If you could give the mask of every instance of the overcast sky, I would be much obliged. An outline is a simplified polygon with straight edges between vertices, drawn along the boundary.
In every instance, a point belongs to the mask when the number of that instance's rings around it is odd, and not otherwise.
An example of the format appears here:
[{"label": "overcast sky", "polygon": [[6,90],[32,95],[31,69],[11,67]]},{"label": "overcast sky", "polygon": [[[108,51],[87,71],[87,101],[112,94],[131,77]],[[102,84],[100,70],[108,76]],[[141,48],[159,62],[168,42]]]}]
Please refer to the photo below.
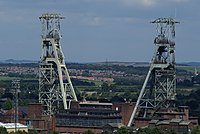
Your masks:
[{"label": "overcast sky", "polygon": [[13,59],[39,60],[41,51],[41,22],[38,20],[42,13],[59,13],[66,17],[61,23],[61,32],[62,36],[61,45],[67,62],[88,62],[111,61],[136,62],[149,62],[152,57],[154,49],[153,41],[156,33],[156,27],[149,22],[160,17],[174,17],[182,23],[176,25],[176,58],[177,62],[200,61],[200,0],[0,0],[0,43],[1,47],[0,56],[0,60]]}]

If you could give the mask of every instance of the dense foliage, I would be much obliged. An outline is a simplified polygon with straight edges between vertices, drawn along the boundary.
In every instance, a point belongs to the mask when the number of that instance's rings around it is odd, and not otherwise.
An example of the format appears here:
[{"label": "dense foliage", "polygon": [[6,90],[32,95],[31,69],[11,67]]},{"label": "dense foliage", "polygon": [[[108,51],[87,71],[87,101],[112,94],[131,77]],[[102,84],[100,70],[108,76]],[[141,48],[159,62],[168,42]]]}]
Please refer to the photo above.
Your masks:
[{"label": "dense foliage", "polygon": [[71,80],[73,84],[73,85],[80,86],[95,86],[95,83],[94,82],[90,82],[77,79],[73,78],[71,78]]},{"label": "dense foliage", "polygon": [[148,70],[148,67],[139,67],[131,65],[125,66],[127,65],[113,64],[108,63],[96,64],[84,64],[72,63],[67,65],[68,67],[69,68],[74,69],[78,69],[93,70],[106,70],[119,71],[124,72],[128,74],[137,74],[141,75],[142,74],[146,74]]},{"label": "dense foliage", "polygon": [[199,118],[200,120],[200,113],[199,115],[200,111],[200,87],[199,89],[191,91],[188,95],[180,94],[177,95],[177,105],[184,105],[189,106],[190,114],[191,116],[195,116]]},{"label": "dense foliage", "polygon": [[[111,132],[103,132],[100,134],[200,134],[200,127],[194,128],[191,132],[185,133],[181,133],[174,130],[164,130],[156,128],[150,128],[140,129],[136,131],[137,130],[129,130],[129,129],[125,127],[123,127],[119,128],[117,131]],[[28,132],[22,131],[13,132],[9,133],[6,130],[6,128],[0,127],[0,134],[41,134],[39,133],[38,132],[33,130]],[[83,133],[84,134],[96,134],[93,131],[89,130],[88,130]],[[58,132],[54,132],[56,131],[52,132],[49,132],[49,134],[58,134]]]},{"label": "dense foliage", "polygon": [[[200,128],[198,127],[193,129],[191,132],[185,133],[178,132],[174,130],[164,130],[156,128],[150,128],[140,129],[136,131],[137,130],[129,130],[129,129],[125,127],[122,127],[117,130],[118,131],[112,132],[103,132],[100,134],[200,134]],[[85,134],[95,134],[95,133],[89,130],[84,133]]]}]

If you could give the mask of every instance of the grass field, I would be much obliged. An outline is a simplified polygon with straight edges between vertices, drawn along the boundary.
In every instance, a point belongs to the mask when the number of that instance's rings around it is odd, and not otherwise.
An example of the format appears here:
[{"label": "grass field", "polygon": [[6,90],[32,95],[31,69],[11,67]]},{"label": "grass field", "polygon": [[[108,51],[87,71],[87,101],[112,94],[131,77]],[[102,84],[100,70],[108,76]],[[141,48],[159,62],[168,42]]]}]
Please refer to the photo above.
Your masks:
[{"label": "grass field", "polygon": [[24,78],[20,77],[16,77],[4,76],[0,76],[0,81],[7,81],[19,79],[20,80],[39,80],[36,78],[32,78],[26,77]]},{"label": "grass field", "polygon": [[0,76],[0,81],[12,80],[17,79],[22,79],[19,77],[14,77],[4,76]]},{"label": "grass field", "polygon": [[185,70],[191,72],[195,72],[195,67],[197,71],[200,72],[200,67],[196,67],[188,66],[178,66],[177,69],[180,69]]}]

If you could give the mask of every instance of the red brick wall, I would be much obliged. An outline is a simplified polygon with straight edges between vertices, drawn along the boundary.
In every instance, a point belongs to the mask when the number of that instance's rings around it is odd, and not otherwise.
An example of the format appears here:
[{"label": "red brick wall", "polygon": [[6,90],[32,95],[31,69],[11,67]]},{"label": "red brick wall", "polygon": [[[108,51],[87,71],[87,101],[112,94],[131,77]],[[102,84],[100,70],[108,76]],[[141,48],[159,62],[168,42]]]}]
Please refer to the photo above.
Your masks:
[{"label": "red brick wall", "polygon": [[[4,117],[0,119],[1,122],[8,123],[14,122],[15,110],[14,108],[13,108],[9,110],[2,116]],[[18,119],[19,123],[24,124],[25,124],[25,121],[23,117],[23,113],[20,111],[18,111]]]},{"label": "red brick wall", "polygon": [[171,128],[170,124],[160,124],[162,125],[158,125],[157,128],[162,129],[171,129]]},{"label": "red brick wall", "polygon": [[42,110],[42,105],[38,103],[39,104],[29,104],[28,109],[28,118],[36,118],[41,116]]},{"label": "red brick wall", "polygon": [[135,104],[131,103],[113,103],[113,105],[112,109],[114,110],[118,109],[118,112],[119,110],[121,117],[122,115],[122,123],[125,125],[129,124],[128,123],[134,108]]},{"label": "red brick wall", "polygon": [[73,101],[71,103],[71,109],[77,109],[81,106],[79,106],[79,102]]},{"label": "red brick wall", "polygon": [[179,106],[179,108],[180,112],[184,112],[185,115],[183,116],[183,120],[189,120],[189,107],[187,106]]},{"label": "red brick wall", "polygon": [[134,121],[134,126],[137,128],[139,128],[147,126],[151,120],[152,119],[146,119],[138,118],[137,120],[137,117]]},{"label": "red brick wall", "polygon": [[189,119],[192,123],[194,127],[197,127],[198,125],[198,118],[189,118]]}]

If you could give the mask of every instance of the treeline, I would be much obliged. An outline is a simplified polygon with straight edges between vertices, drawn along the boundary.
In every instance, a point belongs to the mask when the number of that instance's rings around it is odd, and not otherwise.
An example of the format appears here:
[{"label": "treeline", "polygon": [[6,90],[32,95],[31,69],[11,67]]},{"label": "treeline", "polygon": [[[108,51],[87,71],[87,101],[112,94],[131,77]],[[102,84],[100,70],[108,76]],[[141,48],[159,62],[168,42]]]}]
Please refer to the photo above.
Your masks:
[{"label": "treeline", "polygon": [[[192,130],[190,131],[192,132],[178,132],[175,130],[171,130],[173,129],[166,130],[155,128],[147,128],[136,130],[129,130],[129,129],[125,127],[122,127],[117,130],[118,131],[112,132],[103,132],[100,134],[200,134],[200,129],[199,127],[195,128]],[[83,133],[84,134],[95,134],[95,133],[89,130]]]},{"label": "treeline", "polygon": [[125,86],[130,85],[128,86],[133,85],[142,85],[145,78],[145,77],[140,78],[138,77],[114,77],[114,81],[115,85],[127,85]]},{"label": "treeline", "polygon": [[[177,95],[177,104],[178,106],[183,105],[189,106],[190,114],[192,116],[198,117],[200,119],[200,113],[199,115],[200,111],[200,89],[196,89],[198,90],[192,91],[188,95],[184,94],[181,94],[181,93]],[[199,121],[200,124],[200,120]]]},{"label": "treeline", "polygon": [[73,85],[80,86],[95,86],[95,83],[94,82],[84,81],[79,79],[73,78],[71,78],[71,80],[73,84]]},{"label": "treeline", "polygon": [[[193,129],[189,132],[178,132],[175,130],[171,130],[173,129],[166,130],[155,128],[147,128],[136,130],[132,130],[125,127],[122,127],[118,129],[114,132],[107,132],[107,131],[100,133],[103,134],[200,134],[200,128],[198,127]],[[34,130],[28,132],[22,131],[11,132],[7,132],[6,128],[0,127],[0,134],[43,134],[41,133],[40,133]],[[82,134],[96,134],[90,130],[86,131]],[[58,132],[54,131],[52,132],[47,132],[50,134],[58,134]]]},{"label": "treeline", "polygon": [[[40,133],[35,130],[32,130],[28,132],[24,131],[17,131],[15,132],[11,131],[13,132],[9,132],[5,129],[7,128],[1,127],[0,128],[0,134],[45,134],[43,133],[44,132]],[[60,134],[57,132],[50,132],[47,134]]]},{"label": "treeline", "polygon": [[67,64],[67,67],[71,69],[89,70],[107,70],[118,71],[125,72],[127,74],[140,74],[138,75],[146,74],[149,68],[150,67],[139,67],[131,65],[125,66],[127,65],[123,65],[107,64],[84,64],[74,63],[70,63],[72,64]]}]

